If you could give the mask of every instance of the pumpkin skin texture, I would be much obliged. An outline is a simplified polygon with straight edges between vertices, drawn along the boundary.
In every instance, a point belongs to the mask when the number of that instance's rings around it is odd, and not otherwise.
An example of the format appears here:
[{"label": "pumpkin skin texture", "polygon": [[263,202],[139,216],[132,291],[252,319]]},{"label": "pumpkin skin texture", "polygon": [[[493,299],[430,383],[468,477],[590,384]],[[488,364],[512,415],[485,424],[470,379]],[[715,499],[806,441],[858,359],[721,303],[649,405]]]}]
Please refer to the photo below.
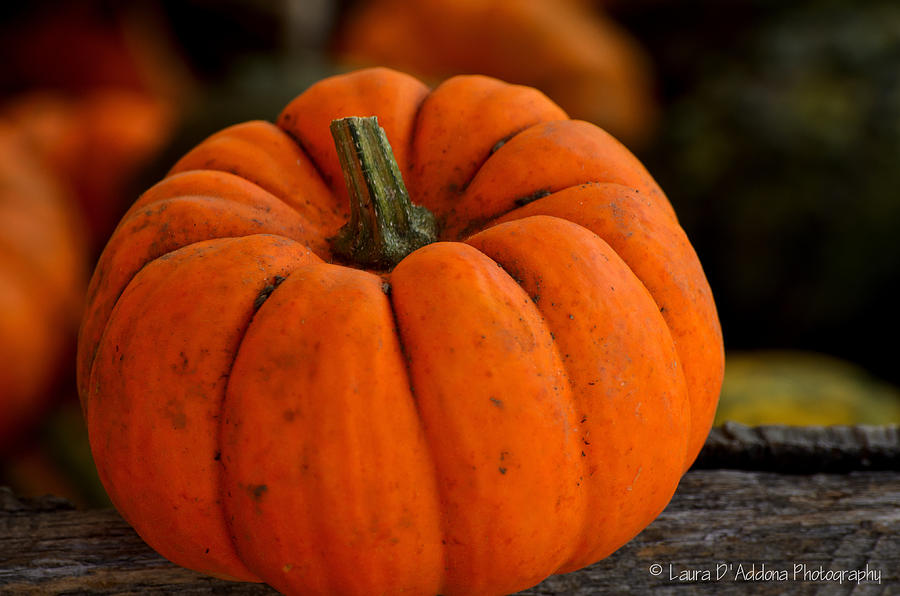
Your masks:
[{"label": "pumpkin skin texture", "polygon": [[[344,593],[501,594],[528,588],[553,573],[574,570],[616,551],[662,511],[709,430],[722,373],[722,341],[712,297],[701,268],[665,196],[640,163],[612,137],[592,125],[571,120],[542,94],[481,76],[454,77],[432,91],[409,75],[378,67],[322,80],[285,107],[276,124],[253,122],[236,125],[207,139],[176,164],[168,177],[145,193],[120,222],[94,272],[79,340],[78,385],[98,470],[114,504],[149,544],[178,564],[221,577],[266,582],[284,593]],[[330,239],[350,217],[350,198],[328,128],[334,118],[374,115],[385,129],[414,202],[431,209],[442,228],[439,239],[405,256],[389,271],[336,264]],[[485,118],[485,127],[470,126],[472,116]]]}]

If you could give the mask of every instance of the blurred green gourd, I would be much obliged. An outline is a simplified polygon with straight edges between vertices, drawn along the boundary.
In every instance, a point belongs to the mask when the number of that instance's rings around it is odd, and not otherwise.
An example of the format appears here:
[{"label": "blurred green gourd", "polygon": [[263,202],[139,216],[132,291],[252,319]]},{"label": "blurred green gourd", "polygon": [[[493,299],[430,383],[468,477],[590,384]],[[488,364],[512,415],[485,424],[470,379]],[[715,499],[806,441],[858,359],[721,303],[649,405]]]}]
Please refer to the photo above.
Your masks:
[{"label": "blurred green gourd", "polygon": [[875,425],[900,424],[900,390],[872,376],[860,367],[840,359],[817,353],[797,351],[760,351],[729,353],[726,360],[726,374],[714,424],[719,425],[729,420],[749,425],[783,424],[792,425],[851,425],[860,424]]}]

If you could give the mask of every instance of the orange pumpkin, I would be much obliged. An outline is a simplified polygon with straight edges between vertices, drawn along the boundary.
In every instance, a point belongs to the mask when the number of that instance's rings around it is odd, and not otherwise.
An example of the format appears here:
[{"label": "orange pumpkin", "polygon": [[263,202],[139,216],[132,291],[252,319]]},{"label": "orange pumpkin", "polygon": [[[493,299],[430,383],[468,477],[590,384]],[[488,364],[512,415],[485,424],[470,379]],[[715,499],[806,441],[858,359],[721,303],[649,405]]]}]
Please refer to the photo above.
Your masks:
[{"label": "orange pumpkin", "polygon": [[[148,543],[175,563],[216,576],[267,583],[286,593],[505,593],[523,589],[556,572],[573,570],[608,555],[640,531],[662,511],[710,429],[722,376],[723,350],[714,304],[702,269],[664,194],[635,157],[593,124],[571,120],[539,91],[480,76],[456,76],[432,90],[406,74],[379,68],[323,79],[287,105],[275,124],[256,121],[235,125],[203,141],[136,202],[112,236],[92,278],[79,343],[79,386],[96,464],[113,503]],[[397,158],[393,167],[368,120],[334,125],[340,156],[329,134],[329,123],[341,117],[377,115]],[[401,173],[415,208],[405,203]]]},{"label": "orange pumpkin", "polygon": [[650,60],[636,39],[599,9],[582,1],[535,0],[378,0],[358,3],[344,19],[335,36],[334,51],[345,61],[359,66],[384,65],[438,80],[457,74],[480,73],[539,88],[575,118],[588,120],[604,128],[631,147],[646,144],[655,129],[658,109]]},{"label": "orange pumpkin", "polygon": [[87,277],[87,246],[81,220],[64,187],[44,165],[14,127],[0,121],[0,451],[10,447],[46,405],[63,353],[71,351]]},{"label": "orange pumpkin", "polygon": [[106,87],[89,90],[76,98],[52,91],[34,91],[16,96],[3,105],[2,116],[14,124],[27,139],[35,151],[57,176],[67,183],[81,207],[98,251],[129,204],[124,201],[129,185],[137,174],[162,147],[169,137],[174,125],[174,112],[169,104],[146,93],[123,88]]}]

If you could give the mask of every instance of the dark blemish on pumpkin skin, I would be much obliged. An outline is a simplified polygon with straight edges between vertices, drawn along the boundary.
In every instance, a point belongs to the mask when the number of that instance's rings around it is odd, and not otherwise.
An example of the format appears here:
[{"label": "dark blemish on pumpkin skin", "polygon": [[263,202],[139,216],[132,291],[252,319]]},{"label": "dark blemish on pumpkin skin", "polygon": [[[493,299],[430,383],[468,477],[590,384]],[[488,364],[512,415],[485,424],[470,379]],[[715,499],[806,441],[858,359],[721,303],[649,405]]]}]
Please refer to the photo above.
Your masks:
[{"label": "dark blemish on pumpkin skin", "polygon": [[173,415],[172,418],[173,425],[175,429],[182,429],[186,427],[186,417],[184,413],[179,412]]},{"label": "dark blemish on pumpkin skin", "polygon": [[486,217],[472,220],[469,223],[458,235],[458,239],[461,240],[470,236],[481,230],[490,222],[491,218]]},{"label": "dark blemish on pumpkin skin", "polygon": [[216,451],[214,457],[214,461],[221,461],[222,455],[221,456],[221,451]]},{"label": "dark blemish on pumpkin skin", "polygon": [[505,474],[507,470],[507,469],[501,466],[501,467],[498,468],[501,474]]},{"label": "dark blemish on pumpkin skin", "polygon": [[515,199],[514,203],[518,206],[523,206],[550,195],[552,194],[549,190],[545,189],[539,189],[530,194],[526,196]]},{"label": "dark blemish on pumpkin skin", "polygon": [[502,409],[503,407],[503,401],[494,397],[489,397],[490,401],[498,408]]},{"label": "dark blemish on pumpkin skin", "polygon": [[516,130],[507,135],[494,144],[490,151],[490,155],[492,155],[508,142],[522,130]]},{"label": "dark blemish on pumpkin skin", "polygon": [[187,370],[188,364],[189,363],[188,359],[186,355],[182,350],[179,354],[182,360],[181,361],[181,367],[182,371]]},{"label": "dark blemish on pumpkin skin", "polygon": [[286,278],[282,276],[275,275],[271,284],[267,284],[260,292],[253,303],[254,312],[258,310],[269,297],[272,293]]},{"label": "dark blemish on pumpkin skin", "polygon": [[187,418],[180,403],[174,399],[170,399],[167,403],[163,412],[164,415],[171,421],[173,429],[177,430],[184,429],[187,425]]},{"label": "dark blemish on pumpkin skin", "polygon": [[252,499],[258,502],[261,500],[263,496],[268,490],[267,485],[262,484],[260,485],[251,485],[246,488]]}]

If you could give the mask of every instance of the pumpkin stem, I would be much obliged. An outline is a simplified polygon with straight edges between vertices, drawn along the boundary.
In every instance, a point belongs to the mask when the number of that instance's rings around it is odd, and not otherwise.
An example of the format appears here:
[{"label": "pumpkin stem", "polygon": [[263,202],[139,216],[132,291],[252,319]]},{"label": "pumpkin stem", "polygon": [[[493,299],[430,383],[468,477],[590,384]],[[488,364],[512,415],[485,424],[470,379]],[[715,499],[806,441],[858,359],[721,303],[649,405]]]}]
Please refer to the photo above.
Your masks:
[{"label": "pumpkin stem", "polygon": [[350,197],[351,214],[349,220],[334,237],[329,239],[333,255],[338,259],[371,269],[390,270],[412,251],[437,240],[437,225],[434,216],[424,207],[412,204],[384,130],[377,124],[377,117],[368,118],[352,117],[334,120],[330,126]]}]

